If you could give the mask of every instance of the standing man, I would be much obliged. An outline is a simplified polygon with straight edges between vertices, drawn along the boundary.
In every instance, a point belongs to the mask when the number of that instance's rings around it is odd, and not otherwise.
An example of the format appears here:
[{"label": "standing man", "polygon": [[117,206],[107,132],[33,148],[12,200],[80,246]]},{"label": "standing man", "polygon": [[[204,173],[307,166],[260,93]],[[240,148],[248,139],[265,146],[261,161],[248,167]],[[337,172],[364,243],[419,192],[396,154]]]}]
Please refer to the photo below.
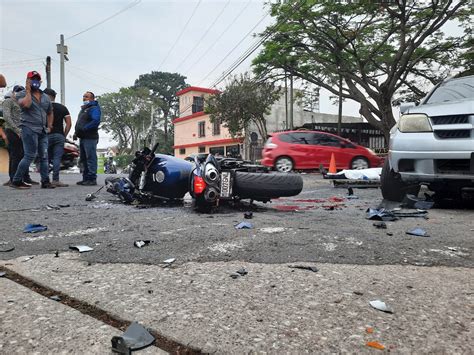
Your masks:
[{"label": "standing man", "polygon": [[[6,94],[3,104],[3,112],[5,123],[5,133],[8,141],[9,167],[9,181],[6,185],[10,185],[17,170],[19,164],[24,155],[24,151],[21,136],[21,130],[20,126],[21,122],[21,109],[16,99],[15,95],[20,92],[25,90],[25,88],[19,85],[15,85],[12,92]],[[38,185],[39,183],[31,179],[29,173],[28,169],[22,179],[24,183]]]},{"label": "standing man", "polygon": [[56,187],[67,187],[68,185],[59,181],[59,175],[62,157],[64,153],[64,145],[66,137],[72,126],[70,113],[64,105],[55,102],[56,93],[53,89],[47,88],[43,92],[48,95],[52,103],[54,119],[53,121],[52,128],[48,135],[48,155],[53,164],[52,184]]},{"label": "standing man", "polygon": [[19,189],[25,189],[30,188],[30,185],[24,183],[23,178],[37,154],[40,160],[41,188],[55,188],[49,181],[48,164],[48,140],[47,133],[52,126],[53,120],[52,104],[48,96],[40,90],[41,84],[41,75],[36,71],[30,71],[27,75],[25,90],[17,93],[16,97],[21,108],[21,121],[20,126],[22,131],[21,134],[23,145],[24,155],[19,164],[10,186]]},{"label": "standing man", "polygon": [[97,184],[97,154],[96,150],[99,137],[98,130],[101,118],[101,112],[99,104],[95,99],[95,95],[89,91],[83,94],[83,103],[75,127],[74,140],[79,138],[80,144],[80,161],[83,166],[83,180],[76,183],[79,185],[92,186]]}]

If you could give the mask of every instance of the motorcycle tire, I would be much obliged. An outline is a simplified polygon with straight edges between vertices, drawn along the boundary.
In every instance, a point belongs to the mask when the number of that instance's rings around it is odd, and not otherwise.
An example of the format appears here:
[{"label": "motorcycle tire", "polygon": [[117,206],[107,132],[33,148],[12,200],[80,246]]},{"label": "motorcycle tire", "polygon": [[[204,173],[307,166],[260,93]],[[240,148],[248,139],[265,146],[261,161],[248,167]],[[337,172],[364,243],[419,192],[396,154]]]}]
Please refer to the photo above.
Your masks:
[{"label": "motorcycle tire", "polygon": [[274,198],[293,196],[297,195],[302,191],[303,185],[303,181],[301,176],[297,174],[269,173],[236,172],[233,188],[234,190],[233,194],[238,196],[241,199],[251,199],[261,201],[267,201]]}]

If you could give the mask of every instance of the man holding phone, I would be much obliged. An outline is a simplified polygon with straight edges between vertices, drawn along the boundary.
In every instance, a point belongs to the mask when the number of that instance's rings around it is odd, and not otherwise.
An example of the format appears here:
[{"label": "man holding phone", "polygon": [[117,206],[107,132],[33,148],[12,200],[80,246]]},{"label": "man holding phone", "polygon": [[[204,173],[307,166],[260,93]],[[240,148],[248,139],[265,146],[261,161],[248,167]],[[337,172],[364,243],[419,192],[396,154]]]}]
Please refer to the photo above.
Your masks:
[{"label": "man holding phone", "polygon": [[23,178],[37,154],[40,160],[41,188],[52,188],[56,187],[49,182],[48,145],[48,133],[52,128],[54,116],[51,102],[48,96],[40,90],[41,84],[41,75],[36,71],[30,71],[27,75],[25,90],[15,94],[21,109],[21,119],[20,126],[22,130],[22,138],[24,153],[23,157],[19,164],[10,186],[19,189],[27,189],[32,186],[23,182]]}]

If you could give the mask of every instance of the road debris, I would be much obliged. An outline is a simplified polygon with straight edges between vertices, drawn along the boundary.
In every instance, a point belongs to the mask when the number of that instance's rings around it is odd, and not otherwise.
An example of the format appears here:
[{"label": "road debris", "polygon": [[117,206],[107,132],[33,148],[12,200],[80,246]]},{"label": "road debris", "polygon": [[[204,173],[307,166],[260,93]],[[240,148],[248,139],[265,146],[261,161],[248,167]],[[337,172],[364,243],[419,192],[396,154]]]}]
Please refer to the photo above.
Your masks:
[{"label": "road debris", "polygon": [[44,226],[40,224],[27,224],[24,229],[23,232],[26,233],[36,233],[40,232],[45,231],[48,229],[47,226]]},{"label": "road debris", "polygon": [[111,341],[112,345],[112,351],[121,354],[131,354],[131,352],[137,350],[142,349],[151,345],[156,339],[150,334],[146,328],[134,321],[125,331],[122,336],[116,336],[112,337]]},{"label": "road debris", "polygon": [[28,256],[23,259],[22,258],[22,262],[26,262],[34,258],[34,256]]},{"label": "road debris", "polygon": [[374,222],[373,225],[374,226],[378,229],[387,229],[387,226],[385,222],[381,221],[376,221],[378,222]]},{"label": "road debris", "polygon": [[236,229],[252,229],[253,227],[253,225],[251,223],[247,222],[242,222],[236,225],[235,226]]},{"label": "road debris", "polygon": [[314,272],[318,272],[319,270],[318,268],[314,266],[298,265],[288,265],[289,268],[295,269],[299,269],[306,270]]},{"label": "road debris", "polygon": [[171,267],[171,266],[176,260],[176,258],[170,258],[163,261],[163,263],[165,265],[161,266],[164,268]]},{"label": "road debris", "polygon": [[374,341],[370,342],[368,342],[365,344],[369,347],[370,347],[380,350],[384,350],[385,348],[386,347],[378,342]]},{"label": "road debris", "polygon": [[244,276],[248,274],[248,271],[243,267],[241,268],[235,272],[242,276]]},{"label": "road debris", "polygon": [[367,214],[366,218],[370,220],[389,221],[395,221],[399,219],[395,216],[393,211],[390,211],[383,208],[379,209],[370,208],[366,210]]},{"label": "road debris", "polygon": [[89,202],[97,198],[97,197],[99,193],[105,186],[104,184],[103,186],[102,186],[95,192],[91,194],[87,194],[85,200]]},{"label": "road debris", "polygon": [[94,249],[86,245],[77,245],[75,246],[70,246],[69,249],[76,250],[80,253],[87,252],[95,250]]},{"label": "road debris", "polygon": [[59,302],[61,301],[61,297],[57,295],[53,295],[53,296],[48,297],[52,300]]},{"label": "road debris", "polygon": [[374,308],[381,311],[388,313],[393,313],[393,310],[384,302],[380,300],[374,300],[369,302],[369,304]]},{"label": "road debris", "polygon": [[353,291],[354,294],[360,296],[364,295],[364,293],[359,291]]},{"label": "road debris", "polygon": [[0,252],[9,252],[14,250],[16,248],[13,246],[9,246],[9,244],[5,242],[1,242],[3,243],[0,243]]},{"label": "road debris", "polygon": [[4,277],[6,274],[6,272],[0,272],[0,277]]},{"label": "road debris", "polygon": [[429,195],[425,194],[425,199],[421,199],[416,196],[411,194],[406,194],[402,202],[402,206],[409,208],[419,209],[426,210],[432,208],[435,203]]},{"label": "road debris", "polygon": [[406,230],[406,234],[415,236],[424,237],[430,237],[430,236],[424,229],[420,228],[414,228],[414,229],[407,231]]},{"label": "road debris", "polygon": [[245,212],[244,214],[244,218],[247,219],[252,219],[253,217],[253,212]]},{"label": "road debris", "polygon": [[375,330],[371,327],[367,327],[366,330],[366,331],[368,334],[372,334],[374,331]]},{"label": "road debris", "polygon": [[150,244],[151,242],[151,240],[137,240],[135,241],[134,242],[134,246],[138,248],[142,248],[142,247]]}]

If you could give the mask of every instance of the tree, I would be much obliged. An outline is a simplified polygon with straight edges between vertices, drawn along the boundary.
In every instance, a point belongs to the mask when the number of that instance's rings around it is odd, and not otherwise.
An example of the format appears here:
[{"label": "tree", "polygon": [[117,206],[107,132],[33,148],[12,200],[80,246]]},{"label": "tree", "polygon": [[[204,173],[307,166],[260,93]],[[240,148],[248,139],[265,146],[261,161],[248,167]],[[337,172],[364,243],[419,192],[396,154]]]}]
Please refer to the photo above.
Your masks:
[{"label": "tree", "polygon": [[262,35],[267,38],[263,50],[254,60],[254,70],[258,75],[276,80],[289,73],[329,90],[333,95],[338,95],[340,77],[343,83],[342,98],[356,100],[360,105],[360,114],[372,125],[382,130],[388,143],[390,129],[395,123],[392,108],[393,100],[408,97],[419,99],[425,95],[426,91],[460,65],[460,55],[469,33],[449,38],[440,29],[450,20],[455,20],[469,29],[469,15],[472,11],[467,0],[453,1],[432,0],[428,1],[337,1],[298,0],[272,5],[272,14],[276,19],[276,25],[268,27]]},{"label": "tree", "polygon": [[172,73],[152,71],[151,73],[140,75],[138,79],[135,82],[135,87],[140,87],[148,89],[153,97],[158,100],[164,126],[164,142],[165,146],[171,149],[172,135],[170,140],[169,122],[179,114],[179,100],[175,93],[189,86],[184,80],[187,78],[177,73]]},{"label": "tree", "polygon": [[131,153],[143,147],[143,145],[150,145],[153,135],[158,136],[160,135],[154,131],[159,130],[159,124],[152,115],[152,105],[158,105],[149,95],[148,90],[141,88],[122,88],[116,93],[108,93],[101,96],[100,101],[103,116],[102,121],[102,128],[107,132],[112,134],[113,139],[117,141],[120,154],[127,153]]},{"label": "tree", "polygon": [[211,122],[222,122],[229,130],[230,134],[234,137],[241,136],[250,123],[254,123],[262,137],[266,140],[267,134],[266,123],[264,115],[269,113],[270,106],[280,97],[279,89],[269,82],[259,81],[254,81],[247,73],[239,77],[235,77],[231,79],[224,92],[213,95],[207,102],[205,111],[210,114],[210,118]]}]

